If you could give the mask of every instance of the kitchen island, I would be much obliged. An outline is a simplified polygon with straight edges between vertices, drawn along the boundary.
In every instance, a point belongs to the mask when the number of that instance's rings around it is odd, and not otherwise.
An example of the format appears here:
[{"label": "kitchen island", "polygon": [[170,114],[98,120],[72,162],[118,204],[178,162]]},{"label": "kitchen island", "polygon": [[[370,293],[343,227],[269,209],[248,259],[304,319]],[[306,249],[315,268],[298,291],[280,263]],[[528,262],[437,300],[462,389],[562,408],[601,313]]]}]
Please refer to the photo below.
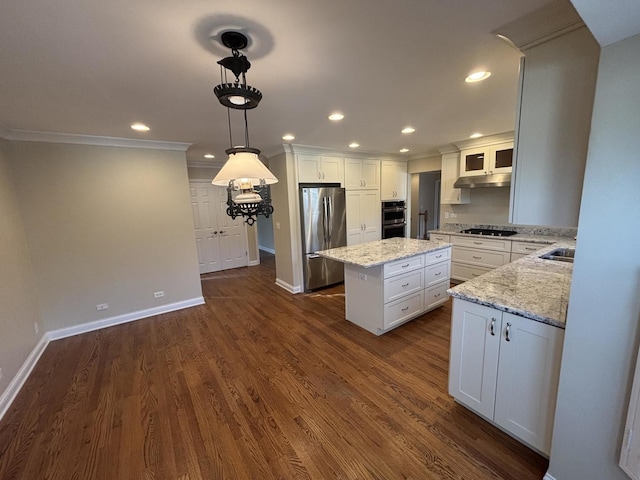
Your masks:
[{"label": "kitchen island", "polygon": [[393,238],[315,252],[323,257],[343,262],[345,270],[345,315],[346,319],[376,335],[380,335],[428,311],[438,307],[447,301],[447,291],[449,285],[451,249],[450,243],[403,238]]}]

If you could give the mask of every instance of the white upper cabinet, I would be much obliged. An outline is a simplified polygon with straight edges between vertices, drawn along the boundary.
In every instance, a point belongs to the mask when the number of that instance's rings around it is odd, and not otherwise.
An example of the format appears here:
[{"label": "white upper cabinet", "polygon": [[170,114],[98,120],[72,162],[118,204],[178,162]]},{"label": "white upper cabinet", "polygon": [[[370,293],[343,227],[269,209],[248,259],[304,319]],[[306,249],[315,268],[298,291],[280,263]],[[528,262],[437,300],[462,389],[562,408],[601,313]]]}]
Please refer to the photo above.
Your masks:
[{"label": "white upper cabinet", "polygon": [[297,154],[298,176],[298,183],[343,183],[344,179],[344,174],[343,159],[334,157],[315,155]]},{"label": "white upper cabinet", "polygon": [[507,173],[511,173],[512,169],[513,147],[513,142],[507,142],[499,144],[490,145],[462,150],[460,157],[460,176],[472,176],[496,174]]},{"label": "white upper cabinet", "polygon": [[372,159],[353,159],[347,158],[344,160],[345,178],[345,188],[348,190],[360,190],[364,189],[377,190],[380,186],[379,180],[380,172],[380,161]]},{"label": "white upper cabinet", "polygon": [[408,178],[407,167],[407,163],[400,161],[387,161],[383,160],[381,163],[381,201],[406,200],[407,192],[407,182]]},{"label": "white upper cabinet", "polygon": [[455,182],[459,177],[459,152],[453,153],[446,153],[442,156],[441,173],[441,204],[468,204],[470,201],[470,196],[469,189],[460,189],[453,186]]}]

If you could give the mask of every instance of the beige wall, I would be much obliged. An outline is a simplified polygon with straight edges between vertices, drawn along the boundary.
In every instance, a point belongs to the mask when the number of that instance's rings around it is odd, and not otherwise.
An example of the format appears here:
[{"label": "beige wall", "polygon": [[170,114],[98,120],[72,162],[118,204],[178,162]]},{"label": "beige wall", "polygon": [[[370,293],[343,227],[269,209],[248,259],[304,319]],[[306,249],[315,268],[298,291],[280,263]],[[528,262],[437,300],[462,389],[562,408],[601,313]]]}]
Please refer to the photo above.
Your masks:
[{"label": "beige wall", "polygon": [[437,171],[441,170],[441,154],[431,156],[419,159],[412,159],[408,161],[408,173],[411,174],[424,172],[428,172]]},{"label": "beige wall", "polygon": [[273,220],[274,224],[274,244],[277,281],[291,287],[295,285],[293,258],[293,239],[291,235],[291,209],[296,205],[290,205],[290,191],[288,177],[288,173],[294,171],[292,155],[283,153],[270,159],[269,168],[279,181],[271,187],[272,195],[272,204],[274,208]]},{"label": "beige wall", "polygon": [[[0,310],[0,367],[4,371],[0,383],[0,398],[44,333],[36,295],[35,282],[18,204],[11,178],[6,142],[0,140]],[[38,321],[41,332],[36,336],[34,325]]]},{"label": "beige wall", "polygon": [[[440,222],[441,226],[447,223],[486,224],[507,224],[509,217],[509,207],[510,193],[509,188],[503,187],[497,188],[479,188],[470,190],[470,203],[463,205],[452,205],[442,204]],[[454,213],[455,217],[450,216]]]},{"label": "beige wall", "polygon": [[[54,330],[92,321],[202,297],[189,199],[187,170],[184,152],[173,151],[27,142],[11,142],[9,152],[16,191],[36,278],[36,284],[45,330]],[[98,312],[95,306],[100,303],[109,303],[109,310]],[[165,298],[153,299],[153,292],[164,290]]]}]

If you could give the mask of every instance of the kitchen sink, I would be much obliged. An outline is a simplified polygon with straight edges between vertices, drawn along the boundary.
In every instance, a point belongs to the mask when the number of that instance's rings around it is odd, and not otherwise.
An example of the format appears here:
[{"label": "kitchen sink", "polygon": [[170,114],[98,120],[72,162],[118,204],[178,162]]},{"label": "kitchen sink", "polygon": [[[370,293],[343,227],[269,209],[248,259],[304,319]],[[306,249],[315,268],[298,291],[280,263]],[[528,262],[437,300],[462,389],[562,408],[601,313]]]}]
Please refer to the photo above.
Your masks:
[{"label": "kitchen sink", "polygon": [[539,258],[547,260],[560,261],[562,262],[573,263],[575,254],[575,248],[557,248],[545,254],[540,256]]}]

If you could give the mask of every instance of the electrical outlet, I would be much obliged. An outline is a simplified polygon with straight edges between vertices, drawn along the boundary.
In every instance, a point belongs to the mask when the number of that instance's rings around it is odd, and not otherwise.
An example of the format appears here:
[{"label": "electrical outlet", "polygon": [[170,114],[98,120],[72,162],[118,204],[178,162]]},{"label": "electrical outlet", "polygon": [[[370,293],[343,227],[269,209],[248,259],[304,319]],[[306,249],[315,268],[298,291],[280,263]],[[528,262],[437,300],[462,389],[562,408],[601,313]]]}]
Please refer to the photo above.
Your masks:
[{"label": "electrical outlet", "polygon": [[160,298],[164,297],[164,291],[158,291],[153,293],[154,298]]},{"label": "electrical outlet", "polygon": [[449,212],[445,212],[445,218],[449,218],[450,216]]},{"label": "electrical outlet", "polygon": [[276,230],[280,230],[281,227],[280,222],[275,222],[275,226]]},{"label": "electrical outlet", "polygon": [[366,281],[367,279],[367,275],[363,273],[359,273],[358,276],[359,279],[362,280]]},{"label": "electrical outlet", "polygon": [[107,303],[97,304],[96,307],[97,311],[101,311],[106,310],[109,308],[109,304]]},{"label": "electrical outlet", "polygon": [[39,332],[39,327],[38,322],[35,322],[34,325],[35,334],[37,335]]}]

